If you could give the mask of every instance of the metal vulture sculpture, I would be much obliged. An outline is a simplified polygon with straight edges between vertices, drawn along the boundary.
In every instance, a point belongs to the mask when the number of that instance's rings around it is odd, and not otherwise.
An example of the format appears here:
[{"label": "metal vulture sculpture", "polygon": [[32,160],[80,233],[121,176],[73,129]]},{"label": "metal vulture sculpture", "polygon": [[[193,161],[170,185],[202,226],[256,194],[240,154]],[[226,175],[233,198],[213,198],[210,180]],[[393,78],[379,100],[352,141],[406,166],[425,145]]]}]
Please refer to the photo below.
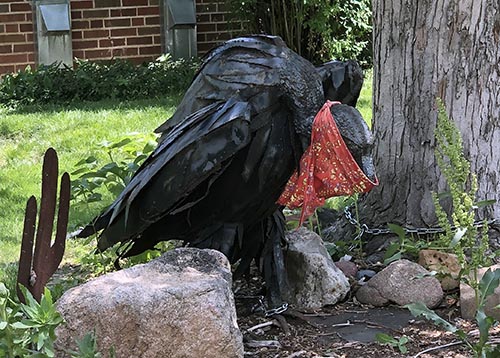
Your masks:
[{"label": "metal vulture sculpture", "polygon": [[279,304],[281,292],[286,282],[282,252],[284,232],[284,219],[278,201],[294,171],[299,168],[302,155],[310,145],[314,118],[327,100],[344,102],[327,109],[332,115],[347,147],[368,178],[375,179],[371,158],[371,135],[359,112],[354,109],[362,84],[362,71],[355,62],[331,62],[317,68],[288,48],[280,38],[268,36],[252,36],[229,41],[208,55],[174,115],[156,130],[161,134],[157,148],[142,165],[128,185],[112,205],[83,230],[78,236],[86,237],[102,230],[98,242],[98,249],[104,250],[118,243],[126,244],[125,256],[133,256],[153,247],[160,241],[179,238],[193,247],[220,249],[232,262],[240,261],[235,274],[244,273],[254,259],[258,259],[268,288],[268,299],[273,306]]}]

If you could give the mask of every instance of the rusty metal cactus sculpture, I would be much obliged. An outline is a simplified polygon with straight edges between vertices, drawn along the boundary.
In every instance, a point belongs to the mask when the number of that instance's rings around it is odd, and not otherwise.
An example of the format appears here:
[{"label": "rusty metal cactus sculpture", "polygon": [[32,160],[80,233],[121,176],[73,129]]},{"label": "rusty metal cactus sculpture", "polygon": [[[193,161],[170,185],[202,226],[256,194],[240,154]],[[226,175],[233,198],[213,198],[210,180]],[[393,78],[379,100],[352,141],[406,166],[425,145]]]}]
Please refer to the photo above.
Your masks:
[{"label": "rusty metal cactus sculpture", "polygon": [[24,302],[24,298],[19,289],[19,284],[25,286],[33,295],[39,302],[45,286],[58,267],[64,254],[69,211],[70,187],[70,179],[68,173],[62,174],[59,199],[57,223],[54,243],[52,243],[52,235],[56,208],[58,173],[58,158],[55,150],[50,148],[45,152],[42,173],[42,190],[38,228],[36,228],[37,202],[35,197],[31,196],[27,202],[18,274],[18,297]]}]

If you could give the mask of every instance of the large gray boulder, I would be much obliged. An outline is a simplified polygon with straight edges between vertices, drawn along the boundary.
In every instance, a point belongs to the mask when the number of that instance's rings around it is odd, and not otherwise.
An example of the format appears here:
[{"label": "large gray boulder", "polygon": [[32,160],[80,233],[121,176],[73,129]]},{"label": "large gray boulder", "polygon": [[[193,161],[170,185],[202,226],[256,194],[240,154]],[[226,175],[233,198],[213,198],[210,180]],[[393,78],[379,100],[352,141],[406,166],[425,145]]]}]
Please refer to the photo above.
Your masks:
[{"label": "large gray boulder", "polygon": [[95,330],[99,350],[105,358],[111,346],[115,348],[117,358],[126,357],[139,357],[143,358],[164,357],[174,358],[181,357],[243,357],[242,336],[237,326],[234,299],[231,289],[231,273],[230,266],[225,256],[218,251],[184,248],[171,251],[148,263],[102,276],[66,292],[57,303],[57,308],[67,322],[56,330],[56,346],[58,350],[58,357],[64,357],[63,349],[75,349],[74,341]]},{"label": "large gray boulder", "polygon": [[306,310],[317,309],[327,305],[332,305],[343,299],[350,290],[350,285],[345,275],[334,263],[327,251],[321,238],[315,233],[303,228],[289,232],[286,236],[286,240],[288,244],[288,248],[285,253],[285,261],[290,290],[284,294],[286,300],[299,310]]},{"label": "large gray boulder", "polygon": [[443,298],[443,291],[440,282],[434,277],[430,276],[430,272],[425,269],[421,266],[408,260],[403,259],[394,262],[378,273],[364,285],[360,287],[356,294],[356,298],[362,303],[369,304],[376,306],[382,306],[389,303],[395,303],[399,305],[404,305],[412,303],[422,302],[429,308],[436,308]]}]

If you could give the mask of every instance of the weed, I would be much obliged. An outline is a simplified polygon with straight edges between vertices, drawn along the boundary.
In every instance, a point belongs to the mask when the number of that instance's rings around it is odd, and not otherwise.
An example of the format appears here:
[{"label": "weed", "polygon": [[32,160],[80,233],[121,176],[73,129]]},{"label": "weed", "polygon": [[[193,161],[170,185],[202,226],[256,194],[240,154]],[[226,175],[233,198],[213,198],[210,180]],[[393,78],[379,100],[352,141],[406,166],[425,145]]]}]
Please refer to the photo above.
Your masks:
[{"label": "weed", "polygon": [[384,333],[377,333],[375,337],[378,343],[383,344],[389,345],[395,348],[398,348],[399,351],[404,354],[407,353],[408,350],[406,346],[409,340],[407,336],[403,336],[398,339]]}]

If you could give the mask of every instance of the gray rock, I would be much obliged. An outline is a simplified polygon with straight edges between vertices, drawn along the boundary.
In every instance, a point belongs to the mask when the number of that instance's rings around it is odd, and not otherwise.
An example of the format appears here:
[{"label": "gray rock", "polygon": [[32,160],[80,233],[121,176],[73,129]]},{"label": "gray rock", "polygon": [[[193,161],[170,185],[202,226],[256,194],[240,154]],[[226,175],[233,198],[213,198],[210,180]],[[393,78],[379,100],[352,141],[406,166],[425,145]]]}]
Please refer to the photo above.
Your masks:
[{"label": "gray rock", "polygon": [[[461,316],[465,319],[474,319],[476,314],[477,308],[474,291],[472,287],[464,283],[460,283],[460,300]],[[500,309],[494,307],[500,305],[500,287],[496,287],[492,295],[488,296],[485,303],[485,313],[489,316],[493,317],[497,320],[500,320]],[[477,280],[481,280],[483,276],[489,268],[493,271],[500,268],[500,264],[489,267],[478,269]]]},{"label": "gray rock", "polygon": [[115,349],[117,358],[124,357],[139,357],[143,358],[164,357],[243,357],[242,336],[237,326],[234,299],[231,289],[231,275],[230,266],[225,256],[218,251],[183,248],[168,252],[159,258],[148,263],[105,275],[66,292],[57,303],[57,308],[67,322],[56,330],[56,347],[58,351],[57,357],[64,357],[63,349],[75,349],[74,341],[95,330],[99,349],[105,357],[111,346]]},{"label": "gray rock", "polygon": [[348,280],[342,272],[334,263],[323,244],[322,239],[316,234],[304,228],[298,230],[289,232],[286,237],[289,246],[285,254],[285,260],[288,279],[290,287],[290,291],[285,293],[285,299],[292,304],[298,309],[315,309],[334,304],[343,299],[349,291],[350,287]]},{"label": "gray rock", "polygon": [[356,294],[357,299],[361,302],[367,304],[371,304],[375,306],[381,306],[392,302],[399,305],[403,305],[411,303],[422,302],[429,308],[435,308],[440,302],[444,294],[439,281],[435,277],[425,276],[430,273],[419,265],[413,262],[406,260],[399,260],[392,263],[369,280],[367,284],[359,288]]}]

